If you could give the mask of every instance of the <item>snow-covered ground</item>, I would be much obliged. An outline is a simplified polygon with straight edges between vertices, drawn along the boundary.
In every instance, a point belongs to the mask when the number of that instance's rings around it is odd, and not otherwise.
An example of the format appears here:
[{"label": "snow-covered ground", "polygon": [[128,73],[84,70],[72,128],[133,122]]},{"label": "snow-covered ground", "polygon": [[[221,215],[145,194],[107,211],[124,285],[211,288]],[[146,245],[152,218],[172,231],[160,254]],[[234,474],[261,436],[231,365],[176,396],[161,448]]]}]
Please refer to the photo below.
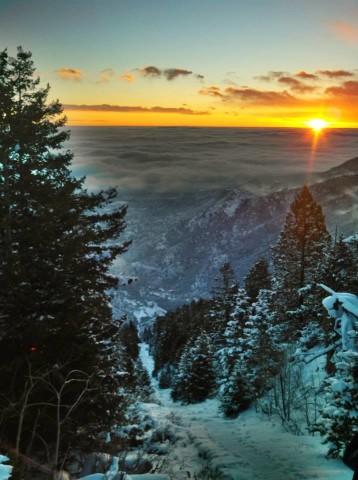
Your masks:
[{"label": "snow-covered ground", "polygon": [[[277,423],[265,416],[256,413],[253,409],[242,414],[237,419],[231,420],[226,419],[218,412],[218,399],[212,399],[198,404],[183,406],[170,400],[170,390],[159,390],[154,379],[153,384],[163,408],[171,410],[175,417],[179,419],[181,427],[186,433],[181,435],[170,454],[171,469],[177,479],[187,478],[199,470],[206,458],[213,467],[217,466],[226,476],[227,480],[295,480],[299,479],[312,480],[351,480],[352,472],[339,460],[326,460],[325,455],[326,447],[322,445],[320,437],[307,435],[295,436],[287,432]],[[151,375],[153,368],[153,360],[148,351],[148,345],[141,344],[141,356],[143,363]]]}]

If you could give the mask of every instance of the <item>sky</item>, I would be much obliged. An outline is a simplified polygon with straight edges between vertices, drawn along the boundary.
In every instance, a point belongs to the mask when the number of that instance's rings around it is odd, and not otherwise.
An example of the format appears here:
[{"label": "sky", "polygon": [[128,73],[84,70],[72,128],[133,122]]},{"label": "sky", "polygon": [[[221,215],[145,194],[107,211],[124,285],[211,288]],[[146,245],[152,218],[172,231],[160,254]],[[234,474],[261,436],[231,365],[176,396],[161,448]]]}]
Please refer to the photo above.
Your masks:
[{"label": "sky", "polygon": [[186,126],[251,126],[306,127],[309,119],[320,118],[328,122],[330,127],[358,127],[358,0],[87,0],[0,0],[0,48],[14,55],[18,45],[32,52],[36,70],[43,83],[51,83],[51,98],[58,98],[64,106],[69,125]]}]

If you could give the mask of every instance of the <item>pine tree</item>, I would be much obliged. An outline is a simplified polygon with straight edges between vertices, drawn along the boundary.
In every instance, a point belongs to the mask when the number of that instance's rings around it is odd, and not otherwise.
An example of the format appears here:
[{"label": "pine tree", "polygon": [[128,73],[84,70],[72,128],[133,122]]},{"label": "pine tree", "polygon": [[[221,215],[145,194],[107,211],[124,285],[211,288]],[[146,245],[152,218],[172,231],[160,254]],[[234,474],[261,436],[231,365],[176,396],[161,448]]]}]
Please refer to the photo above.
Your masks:
[{"label": "pine tree", "polygon": [[320,282],[330,286],[334,291],[347,291],[354,292],[357,287],[358,277],[357,261],[353,252],[349,247],[342,234],[331,246],[326,252],[324,259],[319,270],[320,278]]},{"label": "pine tree", "polygon": [[245,310],[245,321],[241,328],[239,337],[233,329],[232,335],[228,336],[228,347],[223,350],[221,368],[222,376],[221,381],[222,387],[220,408],[226,416],[235,416],[250,406],[252,402],[263,394],[272,384],[273,377],[278,373],[282,354],[282,348],[279,343],[274,318],[272,300],[272,292],[267,290],[261,290],[256,302]]},{"label": "pine tree", "polygon": [[154,329],[153,346],[155,366],[155,373],[159,372],[162,368],[168,365],[174,366],[178,364],[181,355],[186,345],[193,339],[198,338],[202,332],[210,332],[213,327],[211,313],[212,301],[200,299],[189,304],[191,305],[184,305],[172,312],[168,312],[165,316],[158,317],[155,324]]},{"label": "pine tree", "polygon": [[[82,408],[76,410],[76,420],[67,423],[61,431],[64,451],[69,443],[96,440],[123,416],[120,407],[123,397],[119,394],[120,370],[115,352],[119,332],[118,325],[113,322],[107,291],[117,285],[117,279],[107,272],[114,258],[128,247],[117,240],[125,225],[125,207],[113,208],[117,193],[113,189],[90,195],[83,187],[84,179],[76,179],[71,174],[70,168],[72,153],[63,149],[63,142],[69,138],[69,133],[61,128],[66,124],[59,101],[48,103],[49,86],[41,88],[39,79],[34,77],[35,69],[30,54],[19,47],[16,58],[10,58],[5,50],[0,55],[0,220],[3,227],[0,232],[0,277],[1,309],[4,314],[0,344],[0,363],[3,367],[0,376],[1,410],[9,413],[1,416],[2,432],[10,441],[14,441],[20,420],[10,405],[22,405],[30,375],[40,378],[28,399],[29,403],[54,403],[48,388],[50,384],[58,388],[72,371],[80,371],[83,378],[89,379],[88,393],[82,395],[83,381],[73,382],[66,392],[66,405],[80,397]],[[34,410],[29,407],[25,411],[20,450],[32,440],[35,448],[41,437],[52,449],[56,418],[55,408],[38,406],[38,417],[34,425]]]},{"label": "pine tree", "polygon": [[212,335],[214,342],[218,345],[224,344],[224,333],[227,325],[230,320],[236,304],[236,295],[238,288],[238,284],[235,278],[233,270],[229,262],[225,262],[220,269],[220,278],[217,279],[217,284],[212,291],[213,294],[212,307],[210,314],[210,331],[214,334]]},{"label": "pine tree", "polygon": [[216,373],[214,363],[214,358],[210,343],[210,339],[208,335],[202,334],[193,345],[188,345],[185,349],[181,357],[178,367],[178,372],[174,380],[174,384],[172,392],[172,396],[173,400],[180,400],[184,403],[194,403],[203,401],[209,397],[214,393],[216,385]]},{"label": "pine tree", "polygon": [[152,388],[149,374],[147,370],[140,359],[137,359],[135,363],[135,370],[136,390],[135,388],[136,397],[140,399],[141,401],[148,402],[152,399],[154,392],[153,388]]},{"label": "pine tree", "polygon": [[316,428],[324,438],[324,443],[329,445],[328,456],[333,457],[338,457],[343,454],[344,449],[352,436],[352,432],[356,431],[358,424],[357,412],[358,406],[358,353],[351,351],[341,352],[336,353],[333,359],[336,368],[334,376],[329,376],[325,381],[325,404],[321,412],[321,416],[316,425]]},{"label": "pine tree", "polygon": [[261,289],[269,290],[271,287],[271,275],[270,275],[268,262],[262,257],[252,266],[244,280],[246,292],[250,298],[251,302],[255,302],[259,293]]},{"label": "pine tree", "polygon": [[[325,310],[322,306],[322,300],[326,295],[325,291],[314,283],[301,290],[302,294],[302,302],[299,308],[294,312],[289,312],[288,316],[293,316],[292,313],[300,312],[301,317],[305,317],[310,319],[309,323],[300,328],[299,348],[302,354],[316,345],[323,344],[327,347],[337,340],[338,336],[334,327],[334,323],[327,320],[327,314]],[[337,292],[348,291],[354,292],[357,288],[358,270],[358,266],[354,250],[342,235],[324,250],[323,258],[318,266],[316,275],[319,282],[329,286]],[[334,373],[335,367],[332,350],[326,354],[326,370],[328,374]]]},{"label": "pine tree", "polygon": [[220,371],[219,375],[220,379],[220,383],[225,383],[232,373],[235,364],[242,351],[242,339],[247,318],[249,306],[249,299],[244,289],[239,288],[236,295],[235,306],[231,314],[231,319],[228,323],[224,333],[225,342],[216,354],[218,358],[217,360],[220,365]]},{"label": "pine tree", "polygon": [[268,290],[261,290],[256,302],[250,308],[248,318],[245,326],[241,343],[242,348],[241,361],[245,365],[247,382],[251,384],[255,397],[259,397],[271,386],[273,377],[278,373],[282,357],[282,347],[279,341],[279,334],[277,326],[275,325],[272,300],[272,292]]},{"label": "pine tree", "polygon": [[229,345],[235,344],[238,339],[242,337],[244,328],[246,322],[249,305],[249,298],[245,289],[239,288],[235,296],[235,303],[230,316],[230,320],[227,324],[225,332],[225,336]]},{"label": "pine tree", "polygon": [[[159,371],[166,365],[171,364],[173,365],[178,363],[182,352],[186,344],[191,337],[189,329],[192,325],[181,307],[174,312],[170,312],[165,316],[158,317],[155,324],[154,331],[155,337],[154,348],[155,374]],[[181,323],[186,318],[188,327],[185,330],[185,324]]]},{"label": "pine tree", "polygon": [[345,238],[344,242],[352,255],[352,259],[353,261],[352,266],[352,270],[357,273],[355,273],[355,277],[352,281],[352,286],[350,291],[355,294],[358,295],[358,234]]},{"label": "pine tree", "polygon": [[191,395],[191,387],[192,373],[191,375],[192,358],[191,345],[187,345],[185,349],[183,350],[174,379],[171,394],[173,401],[177,401],[180,400],[184,403],[191,403],[192,396]]},{"label": "pine tree", "polygon": [[323,300],[324,307],[329,311],[332,324],[339,325],[340,343],[331,345],[334,349],[334,354],[332,360],[333,368],[325,380],[324,390],[326,403],[321,411],[321,417],[317,423],[317,428],[324,437],[324,442],[329,444],[328,456],[336,457],[343,453],[343,449],[349,442],[353,432],[357,431],[358,423],[358,346],[355,334],[358,328],[357,308],[358,304],[358,297],[349,293],[335,293]]},{"label": "pine tree", "polygon": [[125,322],[121,328],[121,342],[125,347],[128,354],[133,360],[137,359],[139,355],[139,338],[137,329],[133,321],[128,321],[130,322]]},{"label": "pine tree", "polygon": [[290,297],[291,306],[295,307],[299,305],[298,290],[306,286],[306,284],[315,280],[317,268],[323,258],[325,248],[330,244],[330,236],[326,228],[325,222],[321,206],[314,200],[308,187],[304,186],[302,190],[298,192],[291,206],[277,244],[273,250],[274,272],[276,280],[281,291]]},{"label": "pine tree", "polygon": [[171,388],[173,379],[173,372],[174,368],[169,365],[166,365],[160,372],[158,376],[158,385],[160,389],[164,389]]},{"label": "pine tree", "polygon": [[297,194],[286,217],[284,226],[277,243],[273,250],[273,260],[275,284],[274,288],[276,293],[275,306],[279,321],[287,326],[284,340],[295,338],[306,325],[311,317],[304,304],[304,293],[307,285],[318,281],[319,273],[319,266],[323,260],[325,251],[329,246],[331,238],[326,228],[321,206],[314,200],[308,188],[304,186]]},{"label": "pine tree", "polygon": [[245,369],[240,363],[240,360],[236,360],[234,367],[230,376],[225,383],[220,396],[220,404],[219,409],[228,417],[237,417],[239,413],[249,408],[254,398],[253,388],[247,381]]}]

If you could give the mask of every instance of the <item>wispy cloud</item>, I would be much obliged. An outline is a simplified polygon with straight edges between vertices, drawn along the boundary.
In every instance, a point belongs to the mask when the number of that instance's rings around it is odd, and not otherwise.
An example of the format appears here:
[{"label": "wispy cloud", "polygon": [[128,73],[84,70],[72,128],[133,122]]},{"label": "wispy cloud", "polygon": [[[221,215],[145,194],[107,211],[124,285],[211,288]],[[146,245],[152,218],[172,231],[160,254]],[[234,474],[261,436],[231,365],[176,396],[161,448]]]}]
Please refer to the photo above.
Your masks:
[{"label": "wispy cloud", "polygon": [[283,76],[278,78],[278,82],[283,84],[287,86],[292,90],[298,93],[302,94],[314,91],[317,87],[309,85],[307,85],[293,77],[289,76]]},{"label": "wispy cloud", "polygon": [[314,72],[303,70],[293,73],[278,71],[271,71],[264,75],[254,77],[254,79],[269,82],[274,86],[270,88],[261,88],[250,84],[238,86],[227,86],[223,80],[222,85],[207,86],[198,90],[198,94],[216,99],[224,104],[242,108],[250,106],[261,107],[304,107],[311,108],[317,106],[317,102],[324,101],[325,107],[336,108],[342,108],[346,104],[351,112],[354,105],[348,104],[349,100],[358,97],[358,70],[345,70],[321,69]]},{"label": "wispy cloud", "polygon": [[311,73],[304,71],[306,70],[302,70],[297,72],[293,75],[302,79],[311,80],[315,80],[318,78],[316,74]]},{"label": "wispy cloud", "polygon": [[114,112],[133,113],[174,113],[184,115],[208,115],[211,113],[207,111],[196,111],[188,108],[178,107],[180,108],[172,107],[166,107],[156,106],[152,107],[132,106],[108,105],[109,104],[93,105],[84,105],[68,104],[64,106],[65,110],[88,111]]},{"label": "wispy cloud", "polygon": [[58,77],[64,80],[71,80],[80,81],[84,78],[85,74],[84,72],[78,69],[66,67],[64,67],[57,70],[56,71]]},{"label": "wispy cloud", "polygon": [[229,87],[225,89],[226,99],[234,100],[238,99],[251,104],[264,105],[272,105],[270,106],[278,105],[282,106],[287,105],[296,105],[298,100],[292,95],[286,91],[272,91],[262,90],[251,88],[239,88]]},{"label": "wispy cloud", "polygon": [[313,90],[316,88],[306,88],[307,83],[312,80],[316,82],[321,78],[327,78],[334,79],[347,77],[351,77],[355,75],[355,71],[340,69],[336,70],[330,69],[320,69],[312,73],[302,70],[292,74],[288,72],[276,71],[271,71],[266,74],[254,77],[255,79],[268,82],[277,82],[285,84],[298,91],[304,92]]},{"label": "wispy cloud", "polygon": [[100,79],[98,83],[108,83],[116,74],[115,70],[111,68],[107,68],[107,69],[101,71],[100,74]]},{"label": "wispy cloud", "polygon": [[216,86],[212,86],[205,88],[198,91],[199,94],[204,95],[223,98],[225,96],[222,92],[220,87]]},{"label": "wispy cloud", "polygon": [[303,94],[311,92],[316,90],[317,86],[308,85],[306,81],[313,80],[319,78],[314,74],[310,74],[303,70],[301,70],[293,75],[287,72],[277,71],[271,71],[266,74],[255,77],[256,79],[267,82],[277,82],[284,85],[294,92]]},{"label": "wispy cloud", "polygon": [[171,81],[179,77],[185,77],[192,76],[199,80],[203,80],[204,76],[200,74],[197,74],[189,70],[182,68],[171,68],[161,69],[155,66],[151,65],[152,66],[147,66],[139,68],[138,70],[142,75],[143,77],[152,78],[158,78],[163,77],[167,79],[165,80]]},{"label": "wispy cloud", "polygon": [[146,66],[139,69],[140,73],[145,77],[152,77],[156,78],[161,76],[162,75],[162,71],[158,68],[154,66]]},{"label": "wispy cloud", "polygon": [[127,71],[120,75],[119,74],[119,78],[122,80],[126,81],[128,83],[133,83],[135,80],[135,75],[131,72]]},{"label": "wispy cloud", "polygon": [[185,69],[179,68],[171,68],[163,71],[163,73],[167,80],[171,81],[172,80],[178,77],[183,76],[185,77],[193,74],[193,72]]},{"label": "wispy cloud", "polygon": [[316,73],[320,75],[325,76],[332,79],[333,78],[339,78],[353,76],[354,74],[353,72],[346,70],[317,70]]},{"label": "wispy cloud", "polygon": [[269,82],[270,81],[275,80],[280,77],[287,75],[287,72],[279,71],[271,71],[267,73],[267,74],[254,77],[256,79]]},{"label": "wispy cloud", "polygon": [[358,81],[347,81],[342,84],[343,85],[337,86],[333,86],[326,89],[325,92],[326,93],[333,96],[338,97],[354,97],[358,96]]},{"label": "wispy cloud", "polygon": [[229,87],[222,89],[217,86],[212,86],[198,91],[199,94],[219,98],[224,102],[236,104],[239,100],[247,104],[267,106],[277,106],[296,105],[300,101],[296,97],[285,90],[281,91],[262,90],[245,86],[241,87]]},{"label": "wispy cloud", "polygon": [[341,38],[347,42],[347,43],[355,45],[358,44],[358,27],[357,25],[353,25],[349,23],[341,21],[335,21],[337,22],[332,22],[330,25],[331,29]]},{"label": "wispy cloud", "polygon": [[135,77],[133,73],[129,71],[125,71],[123,74],[119,75],[117,73],[113,68],[109,68],[102,70],[100,73],[100,78],[98,82],[96,82],[100,84],[100,83],[104,84],[108,83],[113,80],[123,80],[127,82],[127,83],[131,83],[135,81]]}]

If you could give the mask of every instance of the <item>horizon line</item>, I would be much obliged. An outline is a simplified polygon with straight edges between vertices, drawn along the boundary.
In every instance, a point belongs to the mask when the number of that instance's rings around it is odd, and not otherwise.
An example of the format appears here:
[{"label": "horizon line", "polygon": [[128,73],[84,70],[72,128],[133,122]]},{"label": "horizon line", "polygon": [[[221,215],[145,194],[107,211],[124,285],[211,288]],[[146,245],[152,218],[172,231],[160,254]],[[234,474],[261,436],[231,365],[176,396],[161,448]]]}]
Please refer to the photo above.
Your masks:
[{"label": "horizon line", "polygon": [[[287,129],[314,130],[308,126],[250,126],[252,125],[244,126],[228,126],[200,125],[114,125],[106,125],[108,124],[101,125],[89,124],[87,125],[66,125],[60,128],[86,128],[90,127],[99,128],[166,128],[170,129],[175,128],[187,128],[200,129],[198,128],[216,129],[220,128],[221,129]],[[358,129],[358,123],[357,126],[333,126],[325,127],[322,131],[338,130],[347,129]]]}]

